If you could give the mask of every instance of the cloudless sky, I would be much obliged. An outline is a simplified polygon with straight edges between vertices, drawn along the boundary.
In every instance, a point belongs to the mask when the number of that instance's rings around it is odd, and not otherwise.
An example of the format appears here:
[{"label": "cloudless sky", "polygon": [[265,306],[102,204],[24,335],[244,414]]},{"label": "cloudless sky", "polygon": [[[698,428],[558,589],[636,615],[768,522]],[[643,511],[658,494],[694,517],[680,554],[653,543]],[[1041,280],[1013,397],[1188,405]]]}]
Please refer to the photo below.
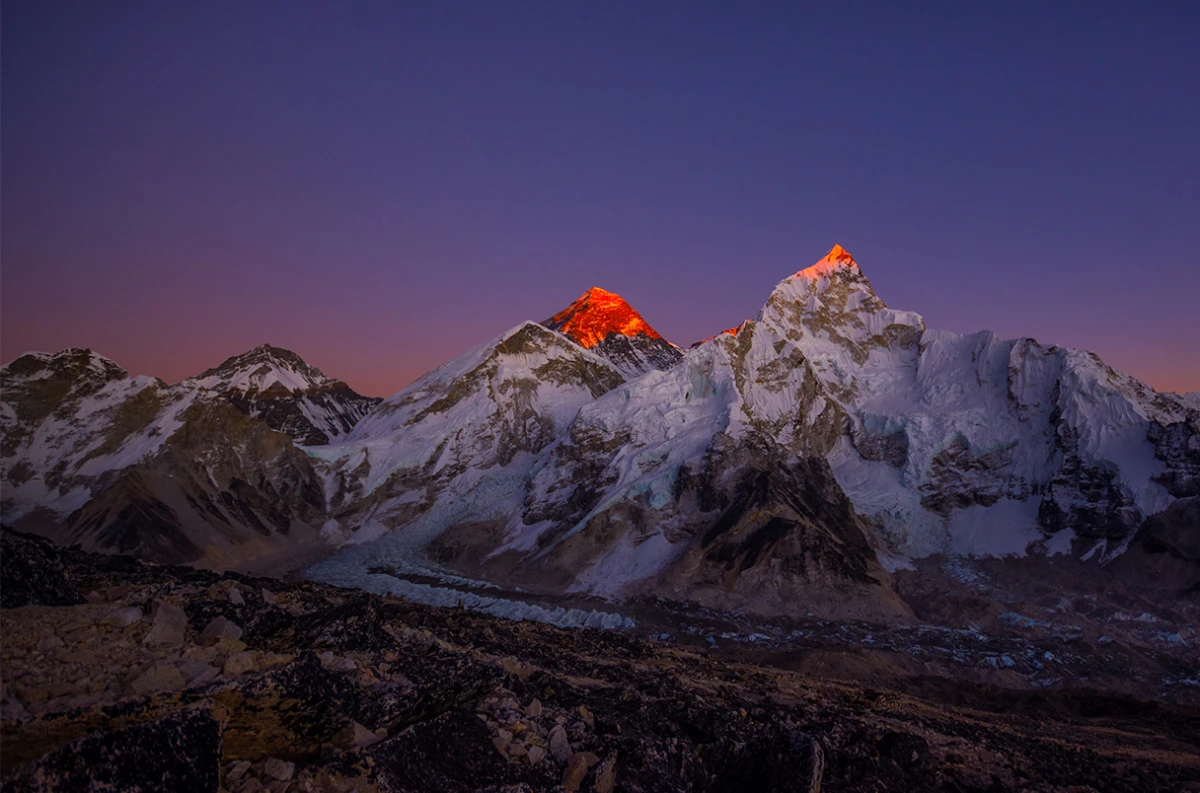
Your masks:
[{"label": "cloudless sky", "polygon": [[929,326],[967,332],[984,329],[1094,350],[1109,363],[1166,390],[1200,390],[1200,4],[1192,2],[920,2],[916,3],[502,2],[76,2],[4,0],[0,54],[0,351],[6,362],[26,350],[90,346],[132,371],[176,381],[263,342],[286,346],[364,393],[386,395],[461,351],[527,319],[544,320],[594,284],[622,294],[666,337],[684,346],[755,315],[777,282],[840,243],[851,251],[888,305],[922,312]]}]

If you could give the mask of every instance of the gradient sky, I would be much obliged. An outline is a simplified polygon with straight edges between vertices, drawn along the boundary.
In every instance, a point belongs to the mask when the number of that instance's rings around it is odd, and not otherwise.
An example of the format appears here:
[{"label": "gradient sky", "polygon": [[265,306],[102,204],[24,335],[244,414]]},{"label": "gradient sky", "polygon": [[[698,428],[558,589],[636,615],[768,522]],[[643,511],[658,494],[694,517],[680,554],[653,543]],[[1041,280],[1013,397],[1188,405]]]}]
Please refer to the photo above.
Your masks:
[{"label": "gradient sky", "polygon": [[0,54],[0,348],[5,362],[27,350],[90,345],[130,370],[175,381],[265,341],[287,347],[366,394],[387,395],[459,352],[522,321],[547,318],[594,284],[622,294],[666,337],[684,346],[756,314],[777,281],[820,258],[835,241],[849,249],[890,306],[923,312],[929,326],[965,332],[983,329],[1089,349],[1162,390],[1200,390],[1200,4],[1189,2],[706,3],[580,2],[63,2],[4,0]]}]

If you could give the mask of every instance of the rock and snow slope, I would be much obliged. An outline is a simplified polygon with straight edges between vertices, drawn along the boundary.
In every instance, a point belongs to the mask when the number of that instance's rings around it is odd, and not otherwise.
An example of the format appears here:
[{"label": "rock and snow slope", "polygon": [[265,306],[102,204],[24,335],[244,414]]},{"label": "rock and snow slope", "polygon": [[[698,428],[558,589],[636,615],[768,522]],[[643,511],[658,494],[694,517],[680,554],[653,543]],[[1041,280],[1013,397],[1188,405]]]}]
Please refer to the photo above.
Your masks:
[{"label": "rock and snow slope", "polygon": [[382,399],[359,395],[343,382],[326,376],[318,369],[309,365],[292,351],[268,345],[261,345],[248,352],[230,358],[220,365],[188,380],[192,385],[219,393],[242,413],[262,420],[272,428],[285,433],[302,445],[320,445],[345,435]]},{"label": "rock and snow slope", "polygon": [[[320,376],[290,352],[262,348],[230,361],[249,361],[240,380],[226,367],[171,387],[149,376],[131,377],[113,362],[89,350],[71,349],[55,354],[29,353],[0,369],[0,428],[3,432],[0,462],[3,520],[89,549],[128,552],[159,561],[196,562],[224,568],[293,546],[314,542],[326,512],[322,486],[312,460],[293,444],[293,440],[253,414],[287,415],[285,410],[261,409],[264,400],[302,402],[334,381],[292,381],[293,395],[271,395],[272,383],[281,382],[279,372]],[[261,353],[293,359],[294,367],[270,369]],[[300,440],[312,436],[312,425],[292,424]],[[339,415],[354,414],[354,402]]]},{"label": "rock and snow slope", "polygon": [[[1107,367],[1093,355],[1025,340],[1002,340],[989,333],[966,335],[927,330],[920,315],[887,308],[849,253],[837,246],[818,263],[780,282],[756,319],[698,345],[665,371],[649,371],[590,399],[584,393],[561,414],[579,413],[540,438],[515,465],[493,454],[455,472],[465,483],[437,494],[421,476],[408,481],[411,511],[372,528],[400,527],[389,542],[432,543],[434,557],[460,570],[503,580],[599,594],[661,594],[773,611],[818,604],[825,613],[862,614],[897,611],[883,570],[932,553],[1021,553],[1034,548],[1110,557],[1120,552],[1144,519],[1195,488],[1200,464],[1200,415],[1186,399],[1155,391]],[[399,426],[366,421],[347,441],[386,448],[396,439],[403,446],[447,437],[446,427],[408,437]],[[465,365],[451,364],[439,382],[447,385]],[[369,483],[381,476],[372,461]]]},{"label": "rock and snow slope", "polygon": [[561,333],[580,345],[608,359],[627,377],[633,378],[654,370],[670,369],[682,357],[683,351],[664,339],[620,296],[597,287],[592,287],[566,308],[541,324]]},{"label": "rock and snow slope", "polygon": [[[165,520],[198,529],[204,519],[231,525],[220,551],[234,557],[246,529],[271,537],[297,526],[333,541],[377,542],[378,555],[406,559],[425,554],[457,573],[553,592],[664,596],[772,612],[809,611],[833,615],[904,617],[886,572],[932,554],[1022,554],[1031,549],[1108,559],[1120,554],[1145,520],[1181,498],[1200,494],[1200,403],[1195,395],[1160,394],[1085,353],[1021,339],[928,330],[919,315],[886,307],[848,251],[836,246],[823,260],[779,282],[757,317],[683,352],[666,342],[620,297],[594,288],[546,323],[526,322],[448,363],[376,406],[277,348],[261,347],[177,386],[131,377],[86,350],[24,357],[4,368],[4,519],[23,518],[42,508],[67,519],[74,532],[123,547]],[[307,456],[270,426],[307,445]]]}]

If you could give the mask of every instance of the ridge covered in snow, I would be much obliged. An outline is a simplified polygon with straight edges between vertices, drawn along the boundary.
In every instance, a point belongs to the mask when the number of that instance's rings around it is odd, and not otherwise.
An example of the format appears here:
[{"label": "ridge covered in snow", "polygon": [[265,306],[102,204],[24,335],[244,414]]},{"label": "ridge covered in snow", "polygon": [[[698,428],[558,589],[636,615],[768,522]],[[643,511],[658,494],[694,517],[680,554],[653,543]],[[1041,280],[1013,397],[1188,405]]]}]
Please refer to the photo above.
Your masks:
[{"label": "ridge covered in snow", "polygon": [[[666,369],[636,375],[594,397],[580,392],[537,444],[525,446],[519,462],[477,456],[435,487],[414,462],[396,477],[388,498],[403,511],[372,501],[372,538],[395,528],[388,540],[412,550],[428,545],[439,558],[486,576],[552,582],[565,589],[608,595],[668,591],[726,605],[775,603],[784,610],[789,596],[845,614],[846,603],[876,614],[895,609],[875,560],[892,569],[929,554],[1021,554],[1033,549],[1109,557],[1119,554],[1143,520],[1196,488],[1200,471],[1200,416],[1189,400],[1154,390],[1107,367],[1092,354],[986,333],[963,335],[927,329],[920,314],[888,308],[850,253],[837,245],[824,258],[778,283],[756,319],[699,344]],[[349,440],[383,449],[425,441],[423,449],[449,451],[459,428],[475,436],[474,424],[450,417],[437,431],[364,421]],[[438,370],[439,393],[456,391],[473,358]],[[368,482],[379,482],[376,454],[348,459],[343,471],[369,468]],[[830,507],[844,491],[854,509],[849,515]],[[494,401],[475,388],[484,412],[495,410]]]},{"label": "ridge covered in snow", "polygon": [[[1100,561],[1120,556],[1144,522],[1183,498],[1200,495],[1200,396],[1162,393],[1107,366],[1095,355],[1035,341],[929,330],[920,314],[889,308],[850,253],[836,245],[825,257],[777,283],[756,317],[683,351],[660,337],[621,297],[595,287],[545,323],[526,322],[458,356],[383,402],[362,397],[285,350],[263,345],[175,386],[129,375],[89,350],[24,356],[5,367],[1,416],[6,519],[48,509],[91,531],[131,537],[184,514],[193,546],[202,513],[272,536],[305,526],[332,542],[369,543],[392,559],[433,560],[447,572],[561,593],[680,598],[718,607],[906,619],[889,574],[932,554],[1068,553]],[[327,571],[373,554],[366,551],[321,566]],[[154,520],[120,518],[129,503]]]},{"label": "ridge covered in snow", "polygon": [[231,357],[220,365],[186,381],[189,385],[218,393],[244,413],[264,420],[270,426],[291,436],[304,445],[321,445],[346,434],[381,400],[359,395],[343,382],[326,376],[292,351],[264,344],[240,355]]}]

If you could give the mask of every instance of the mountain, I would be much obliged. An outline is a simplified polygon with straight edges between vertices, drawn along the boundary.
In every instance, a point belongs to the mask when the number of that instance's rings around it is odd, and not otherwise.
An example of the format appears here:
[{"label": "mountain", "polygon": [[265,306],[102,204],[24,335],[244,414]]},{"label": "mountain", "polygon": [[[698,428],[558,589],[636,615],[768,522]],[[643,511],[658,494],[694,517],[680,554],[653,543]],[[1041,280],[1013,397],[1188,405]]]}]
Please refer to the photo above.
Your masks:
[{"label": "mountain", "polygon": [[592,287],[566,308],[541,324],[561,333],[580,345],[609,360],[627,377],[636,377],[653,370],[665,370],[671,368],[683,355],[682,350],[664,339],[620,296],[597,287]]},{"label": "mountain", "polygon": [[[325,522],[324,481],[316,472],[319,464],[299,449],[291,437],[272,428],[265,417],[287,418],[286,404],[311,407],[310,395],[337,395],[337,385],[287,351],[260,348],[230,361],[244,361],[240,368],[228,365],[173,386],[145,376],[132,377],[110,360],[91,351],[73,348],[55,354],[28,353],[0,369],[0,480],[3,484],[3,521],[94,550],[131,553],[157,561],[231,567],[258,558],[322,545],[319,533]],[[311,436],[312,425],[293,423],[303,441]],[[282,381],[293,387],[292,397],[279,393]],[[284,360],[289,366],[275,369],[267,361]]]},{"label": "mountain", "polygon": [[777,283],[757,316],[684,352],[665,341],[621,298],[595,287],[546,323],[526,322],[461,355],[375,406],[283,350],[261,347],[174,387],[127,374],[88,350],[26,356],[4,368],[4,520],[65,520],[65,536],[97,548],[132,548],[150,557],[233,565],[242,553],[266,553],[283,536],[357,546],[322,565],[322,574],[353,585],[382,563],[421,574],[457,576],[555,597],[660,598],[757,613],[911,622],[914,612],[897,594],[896,577],[936,555],[989,557],[1063,554],[1105,564],[1134,548],[1142,575],[1166,564],[1174,582],[1195,581],[1190,517],[1175,502],[1200,495],[1200,405],[1195,396],[1159,393],[1085,352],[982,332],[966,335],[928,329],[921,315],[887,307],[853,257],[837,245],[825,257]]},{"label": "mountain", "polygon": [[1175,394],[1160,394],[1134,378],[1114,371],[1093,354],[1040,343],[1028,337],[1005,341],[988,332],[965,335],[928,330],[919,314],[891,310],[879,299],[853,257],[837,246],[822,261],[778,284],[756,322],[771,337],[780,357],[799,356],[810,364],[826,395],[847,414],[846,430],[827,456],[839,482],[860,512],[881,525],[880,539],[887,552],[902,558],[939,553],[1023,553],[1030,544],[1043,541],[1107,557],[1120,552],[1145,517],[1164,509],[1174,498],[1190,494],[1200,468],[1200,413]]},{"label": "mountain", "polygon": [[305,445],[321,445],[346,434],[382,399],[359,395],[343,382],[327,377],[318,369],[307,364],[294,352],[264,344],[240,355],[229,358],[219,366],[190,379],[189,384],[219,393],[242,413],[260,419],[272,428],[289,435],[298,443]]},{"label": "mountain", "polygon": [[561,436],[582,406],[626,381],[614,364],[535,322],[525,322],[492,340],[466,352],[386,400],[339,442],[308,452],[330,462],[337,469],[330,500],[335,509],[346,509],[346,525],[359,525],[359,538],[393,527],[435,508],[436,515],[485,515],[508,510],[535,456]]},{"label": "mountain", "polygon": [[[1123,552],[1144,521],[1193,491],[1200,468],[1200,415],[1187,399],[1161,393],[1104,365],[1096,356],[1026,339],[1003,340],[988,332],[963,335],[928,329],[919,314],[888,308],[850,253],[836,245],[823,259],[778,283],[757,318],[692,348],[666,371],[653,370],[592,395],[579,389],[562,414],[516,464],[501,455],[473,456],[454,475],[467,485],[420,490],[411,513],[393,510],[367,536],[395,527],[376,552],[401,544],[461,574],[546,591],[688,599],[721,608],[904,620],[908,612],[891,589],[889,572],[934,554],[1012,554],[1065,552],[1108,560]],[[374,446],[367,489],[380,478],[374,459],[395,443],[432,448],[471,423],[450,416],[436,429],[367,420],[350,437]],[[442,369],[435,379],[448,391],[481,394],[461,362]],[[568,310],[552,326],[590,343],[601,337]],[[467,417],[494,410],[487,400],[462,409]]]}]

